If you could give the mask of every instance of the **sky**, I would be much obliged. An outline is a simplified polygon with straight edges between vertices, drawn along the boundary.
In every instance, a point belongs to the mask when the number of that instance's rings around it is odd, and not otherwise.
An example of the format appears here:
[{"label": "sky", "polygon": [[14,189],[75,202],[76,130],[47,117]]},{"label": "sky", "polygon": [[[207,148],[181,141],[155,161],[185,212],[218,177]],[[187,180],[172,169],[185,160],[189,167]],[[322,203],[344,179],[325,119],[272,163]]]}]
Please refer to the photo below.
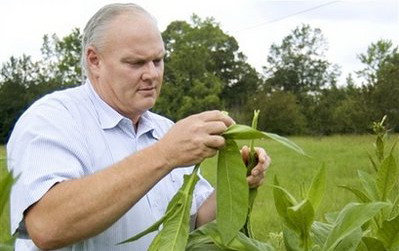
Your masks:
[{"label": "sky", "polygon": [[[234,37],[238,42],[240,49],[247,57],[248,62],[260,72],[265,64],[271,44],[280,44],[283,38],[291,33],[294,29],[302,24],[308,24],[313,28],[320,28],[328,43],[327,60],[340,66],[342,73],[340,81],[343,83],[347,75],[364,67],[356,56],[366,52],[369,45],[381,39],[391,40],[395,46],[399,46],[399,0],[344,0],[340,1],[322,0],[303,1],[261,0],[136,0],[135,2],[154,15],[158,22],[161,31],[165,30],[168,24],[177,20],[189,21],[193,13],[202,18],[213,17],[220,26],[224,32]],[[43,35],[56,33],[59,37],[67,35],[76,27],[82,29],[90,17],[102,6],[114,2],[126,2],[128,1],[86,0],[0,0],[0,30],[2,34],[0,41],[0,64],[5,62],[12,56],[31,55],[34,59],[39,58]]]}]

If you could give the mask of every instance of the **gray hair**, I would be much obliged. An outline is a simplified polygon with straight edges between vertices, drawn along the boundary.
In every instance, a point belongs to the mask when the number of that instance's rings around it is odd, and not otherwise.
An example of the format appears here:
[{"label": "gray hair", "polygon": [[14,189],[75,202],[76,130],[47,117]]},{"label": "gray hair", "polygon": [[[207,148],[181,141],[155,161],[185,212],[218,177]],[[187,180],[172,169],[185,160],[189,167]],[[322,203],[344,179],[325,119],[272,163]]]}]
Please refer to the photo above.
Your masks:
[{"label": "gray hair", "polygon": [[81,62],[82,70],[82,79],[88,72],[88,67],[86,57],[86,52],[88,47],[93,46],[100,50],[104,46],[105,37],[104,35],[108,25],[114,18],[120,15],[125,13],[138,14],[144,14],[150,17],[155,20],[145,9],[138,5],[133,3],[115,3],[106,5],[97,11],[91,18],[86,25],[83,31],[82,42]]}]

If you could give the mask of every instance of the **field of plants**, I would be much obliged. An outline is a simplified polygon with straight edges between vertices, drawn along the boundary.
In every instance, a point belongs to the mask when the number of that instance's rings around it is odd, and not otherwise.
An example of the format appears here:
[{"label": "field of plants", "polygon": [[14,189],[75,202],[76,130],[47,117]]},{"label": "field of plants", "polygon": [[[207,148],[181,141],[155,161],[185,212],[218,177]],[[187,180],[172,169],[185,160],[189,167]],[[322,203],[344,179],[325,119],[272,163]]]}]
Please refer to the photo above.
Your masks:
[{"label": "field of plants", "polygon": [[[315,220],[324,221],[324,212],[340,211],[348,202],[356,200],[354,195],[347,190],[337,186],[342,185],[347,185],[360,188],[360,182],[357,171],[361,170],[369,172],[373,169],[367,153],[374,154],[375,135],[341,136],[337,135],[326,137],[291,137],[289,138],[303,148],[309,157],[298,154],[271,140],[257,140],[256,145],[264,147],[273,160],[268,172],[265,184],[259,189],[252,214],[253,227],[255,238],[259,240],[272,243],[276,248],[282,240],[281,234],[283,222],[277,212],[273,201],[273,178],[277,175],[280,185],[290,192],[296,198],[303,198],[314,176],[318,173],[323,165],[326,169],[326,191],[315,216]],[[213,167],[218,159],[214,158],[204,161],[201,168],[203,174],[212,184],[216,184],[216,171]],[[0,145],[0,176],[4,178],[5,168],[5,148]],[[0,240],[5,235],[4,231],[8,228],[7,219],[3,216],[0,220]],[[389,135],[387,146],[391,145],[398,135]],[[250,144],[246,141],[238,141],[239,145]],[[398,150],[394,151],[394,156],[398,157]]]}]

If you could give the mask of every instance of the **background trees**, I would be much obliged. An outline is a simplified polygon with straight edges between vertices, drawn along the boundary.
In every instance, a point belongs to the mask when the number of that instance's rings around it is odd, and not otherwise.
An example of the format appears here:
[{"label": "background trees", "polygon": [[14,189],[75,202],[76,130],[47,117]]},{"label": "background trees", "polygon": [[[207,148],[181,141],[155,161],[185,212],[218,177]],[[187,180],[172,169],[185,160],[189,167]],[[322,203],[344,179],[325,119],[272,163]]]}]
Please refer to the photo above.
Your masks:
[{"label": "background trees", "polygon": [[[194,113],[210,109],[219,109],[228,111],[237,122],[249,124],[254,109],[261,109],[259,128],[281,134],[317,134],[322,135],[336,133],[364,133],[369,130],[368,126],[370,121],[380,121],[383,115],[388,115],[387,126],[399,132],[399,60],[398,47],[388,40],[380,40],[370,45],[366,52],[362,53],[358,57],[365,67],[356,73],[357,80],[350,74],[347,78],[346,84],[338,86],[337,81],[340,74],[339,67],[326,59],[327,41],[321,30],[305,24],[300,25],[278,43],[272,45],[269,52],[265,54],[265,65],[263,73],[259,73],[248,63],[235,38],[225,33],[217,22],[211,18],[202,19],[194,14],[190,22],[176,21],[169,24],[163,35],[166,49],[164,82],[161,95],[154,110],[172,119],[177,120]],[[79,85],[82,81],[82,73],[80,64],[81,34],[79,29],[73,29],[70,34],[60,39],[57,35],[44,36],[41,51],[43,56],[36,61],[26,54],[18,58],[14,57],[3,63],[0,69],[0,142],[5,143],[16,120],[34,100],[54,90]]]}]

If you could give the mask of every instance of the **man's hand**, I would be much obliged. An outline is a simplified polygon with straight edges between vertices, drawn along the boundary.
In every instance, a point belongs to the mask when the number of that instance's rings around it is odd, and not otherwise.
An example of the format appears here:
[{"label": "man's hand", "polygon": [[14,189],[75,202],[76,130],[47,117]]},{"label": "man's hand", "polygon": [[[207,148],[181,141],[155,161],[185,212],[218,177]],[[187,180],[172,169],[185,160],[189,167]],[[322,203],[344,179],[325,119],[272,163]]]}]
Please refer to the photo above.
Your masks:
[{"label": "man's hand", "polygon": [[173,168],[177,166],[185,166],[199,163],[206,158],[214,156],[217,152],[217,150],[224,146],[225,140],[221,135],[228,127],[234,123],[233,119],[220,111],[208,111],[190,116],[177,122],[163,138],[157,144],[159,156],[164,158],[170,168]]},{"label": "man's hand", "polygon": [[[255,147],[255,150],[257,158],[257,164],[252,170],[250,174],[247,178],[248,184],[250,188],[254,188],[259,186],[263,184],[265,175],[265,173],[271,162],[271,160],[264,149],[263,148]],[[241,150],[241,152],[244,163],[247,163],[248,161],[250,149],[246,146],[244,146]]]}]

